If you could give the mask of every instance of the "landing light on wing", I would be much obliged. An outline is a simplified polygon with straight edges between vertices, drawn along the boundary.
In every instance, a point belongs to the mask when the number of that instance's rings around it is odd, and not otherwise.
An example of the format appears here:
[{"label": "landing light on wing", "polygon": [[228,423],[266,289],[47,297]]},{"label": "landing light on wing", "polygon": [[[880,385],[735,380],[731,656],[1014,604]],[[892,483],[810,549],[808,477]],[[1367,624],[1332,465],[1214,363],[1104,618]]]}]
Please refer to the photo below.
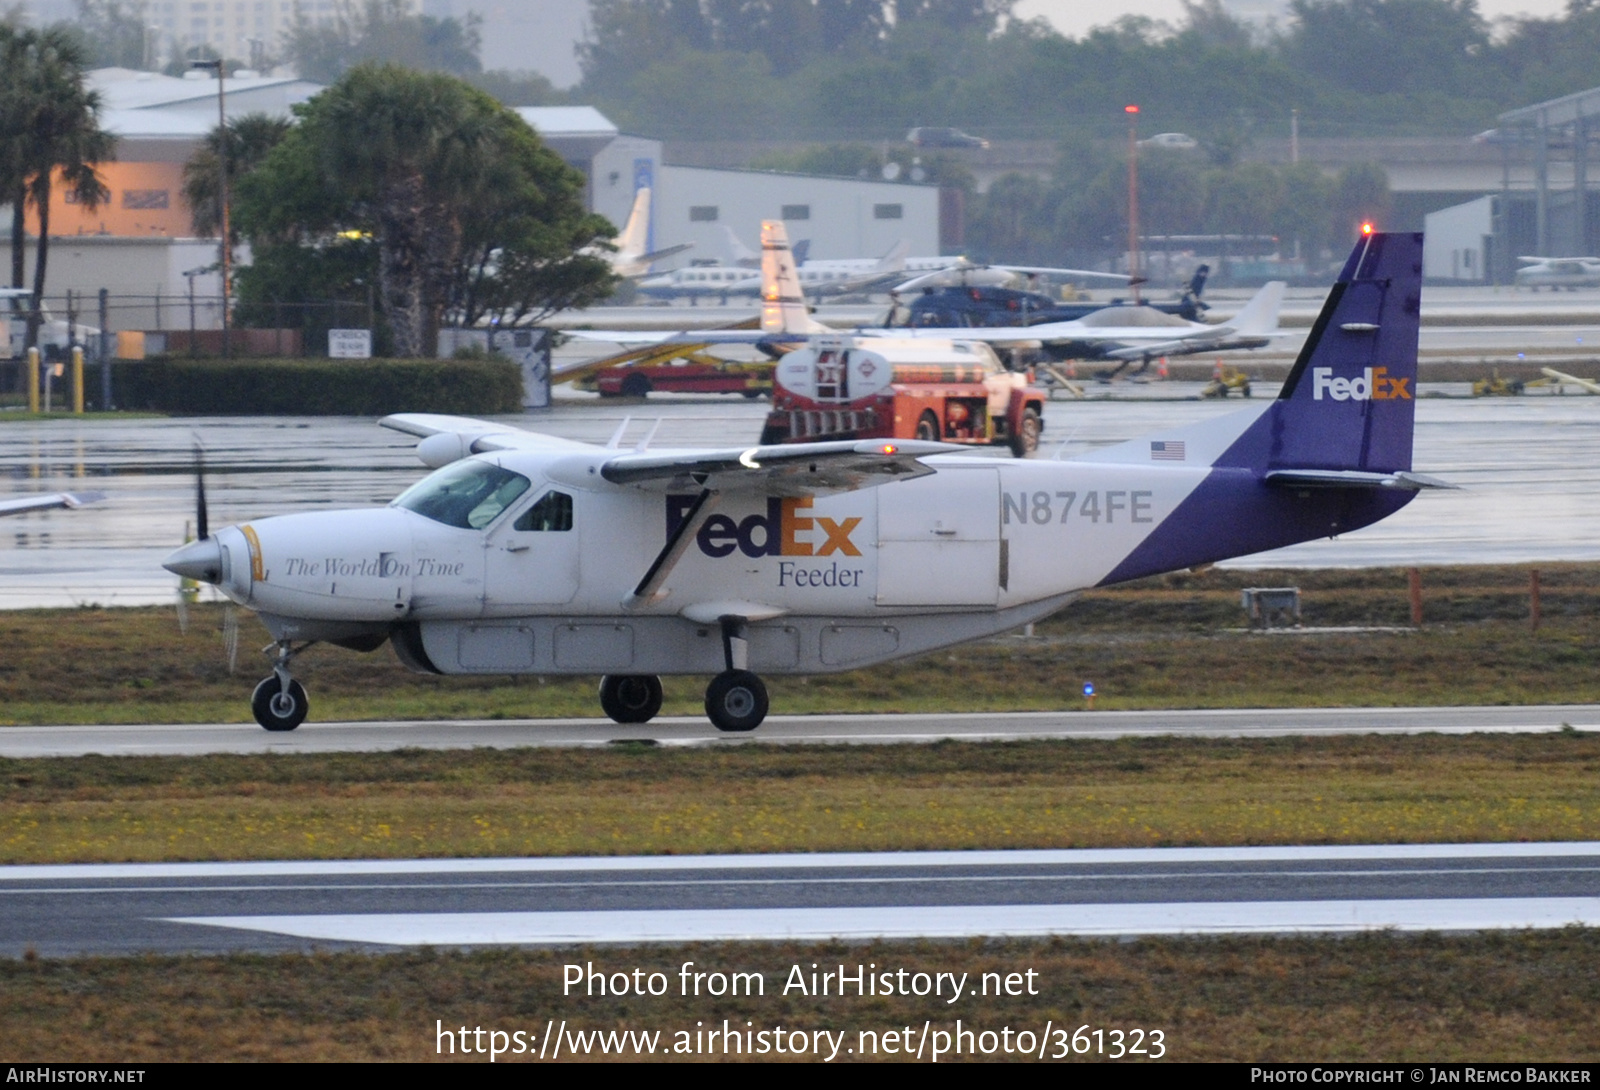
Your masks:
[{"label": "landing light on wing", "polygon": [[1365,236],[1370,236],[1374,231],[1374,224],[1370,222],[1364,222],[1361,226],[1361,233]]}]

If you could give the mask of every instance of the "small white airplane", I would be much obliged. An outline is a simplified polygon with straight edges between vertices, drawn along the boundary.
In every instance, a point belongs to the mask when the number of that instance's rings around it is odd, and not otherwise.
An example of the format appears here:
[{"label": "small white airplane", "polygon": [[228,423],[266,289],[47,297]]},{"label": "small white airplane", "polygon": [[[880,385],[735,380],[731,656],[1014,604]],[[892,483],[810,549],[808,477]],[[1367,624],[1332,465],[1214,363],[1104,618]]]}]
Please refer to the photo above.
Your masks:
[{"label": "small white airplane", "polygon": [[692,248],[692,243],[682,244],[653,251],[646,251],[649,237],[651,194],[651,187],[641,187],[637,191],[630,215],[616,241],[614,251],[608,250],[601,255],[611,263],[613,272],[619,276],[630,279],[637,279],[647,276],[653,263]]},{"label": "small white airplane", "polygon": [[730,266],[717,263],[705,263],[686,266],[640,280],[638,286],[638,293],[656,298],[669,299],[685,297],[695,300],[702,298],[726,298],[732,296],[755,296],[761,291],[761,276],[758,270],[739,266]]},{"label": "small white airplane", "polygon": [[1524,265],[1514,273],[1517,284],[1532,287],[1535,291],[1539,287],[1547,286],[1554,290],[1558,288],[1573,290],[1582,287],[1600,287],[1600,257],[1545,258],[1530,256],[1521,256],[1516,259]]},{"label": "small white airplane", "polygon": [[600,707],[617,723],[643,723],[661,708],[661,674],[711,674],[704,708],[718,729],[745,732],[761,724],[770,704],[762,677],[850,670],[1006,631],[1056,612],[1083,590],[1355,530],[1388,516],[1436,481],[1411,472],[1422,255],[1421,234],[1375,234],[1353,251],[1277,400],[1066,460],[993,461],[937,442],[857,441],[684,450],[620,449],[620,432],[605,448],[527,432],[495,422],[422,414],[390,416],[382,424],[420,438],[418,456],[435,470],[384,508],[289,514],[206,532],[202,485],[196,492],[201,537],[165,560],[168,571],[217,585],[230,600],[257,610],[276,643],[276,662],[251,699],[255,717],[268,730],[293,730],[309,712],[305,688],[290,673],[296,654],[319,640],[366,652],[389,642],[406,666],[444,674],[598,674]]},{"label": "small white airplane", "polygon": [[104,500],[106,493],[95,491],[75,493],[57,493],[33,495],[8,499],[0,499],[0,516],[17,515],[36,511],[62,508],[73,509]]}]

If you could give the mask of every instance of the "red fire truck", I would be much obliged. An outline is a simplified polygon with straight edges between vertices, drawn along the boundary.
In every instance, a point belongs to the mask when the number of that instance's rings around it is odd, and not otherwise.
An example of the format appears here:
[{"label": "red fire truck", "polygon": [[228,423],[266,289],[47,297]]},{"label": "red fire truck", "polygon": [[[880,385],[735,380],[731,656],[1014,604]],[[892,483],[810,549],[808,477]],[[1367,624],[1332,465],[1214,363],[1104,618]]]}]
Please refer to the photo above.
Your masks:
[{"label": "red fire truck", "polygon": [[1038,449],[1046,393],[1030,384],[1028,374],[1006,370],[990,346],[979,342],[831,337],[784,355],[774,371],[773,407],[761,437],[762,444],[861,438],[915,438],[977,445],[1004,444],[1019,458]]}]

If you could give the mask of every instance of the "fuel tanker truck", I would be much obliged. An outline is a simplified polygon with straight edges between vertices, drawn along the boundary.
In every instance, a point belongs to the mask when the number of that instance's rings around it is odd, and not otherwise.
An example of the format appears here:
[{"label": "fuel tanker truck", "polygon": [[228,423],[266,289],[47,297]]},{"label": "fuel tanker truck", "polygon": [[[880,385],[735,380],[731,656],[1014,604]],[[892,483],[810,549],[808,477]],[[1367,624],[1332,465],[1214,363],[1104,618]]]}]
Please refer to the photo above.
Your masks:
[{"label": "fuel tanker truck", "polygon": [[1006,445],[1019,458],[1038,449],[1046,393],[1030,384],[1029,374],[1007,370],[987,343],[915,339],[828,337],[815,339],[806,347],[789,352],[779,360],[774,371],[773,404],[760,440],[763,445],[849,439],[924,439],[976,445]]}]

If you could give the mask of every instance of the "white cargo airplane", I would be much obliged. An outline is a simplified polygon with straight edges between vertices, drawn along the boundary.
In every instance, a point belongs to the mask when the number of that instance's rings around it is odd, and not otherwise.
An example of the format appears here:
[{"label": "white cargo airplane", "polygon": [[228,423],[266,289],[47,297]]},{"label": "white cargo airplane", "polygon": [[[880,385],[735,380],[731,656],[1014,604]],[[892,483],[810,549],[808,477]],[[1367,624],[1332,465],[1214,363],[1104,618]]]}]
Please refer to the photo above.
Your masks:
[{"label": "white cargo airplane", "polygon": [[1084,590],[1347,532],[1385,518],[1435,482],[1411,472],[1422,251],[1421,234],[1379,234],[1363,239],[1349,258],[1277,400],[1066,460],[992,461],[934,442],[857,441],[670,451],[593,446],[477,420],[417,413],[387,417],[384,425],[419,437],[418,456],[436,470],[384,508],[289,514],[206,532],[200,488],[200,538],[169,556],[167,570],[217,585],[229,599],[257,610],[277,644],[275,671],[255,688],[253,714],[269,730],[292,730],[307,717],[307,695],[289,671],[296,654],[315,641],[370,651],[388,642],[412,669],[449,674],[600,674],[600,706],[618,723],[645,723],[661,705],[660,674],[713,674],[704,699],[708,717],[723,731],[753,730],[769,710],[762,674],[811,674],[862,667],[1005,631],[1054,613]]},{"label": "white cargo airplane", "polygon": [[1521,256],[1516,259],[1524,265],[1514,273],[1517,284],[1537,288],[1543,286],[1573,290],[1582,287],[1600,287],[1600,257],[1545,258],[1530,256]]}]

